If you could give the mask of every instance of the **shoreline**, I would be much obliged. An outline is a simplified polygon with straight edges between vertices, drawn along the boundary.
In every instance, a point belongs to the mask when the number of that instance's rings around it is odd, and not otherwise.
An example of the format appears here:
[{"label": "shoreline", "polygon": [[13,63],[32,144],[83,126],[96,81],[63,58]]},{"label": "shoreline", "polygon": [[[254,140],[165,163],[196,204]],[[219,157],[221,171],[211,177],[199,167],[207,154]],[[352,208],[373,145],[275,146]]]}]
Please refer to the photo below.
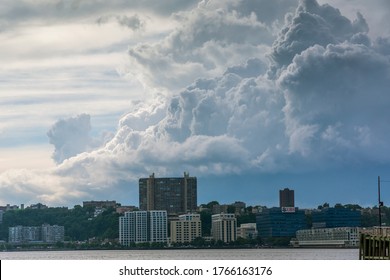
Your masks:
[{"label": "shoreline", "polygon": [[360,249],[357,247],[338,247],[334,246],[306,247],[278,247],[272,246],[266,247],[206,247],[193,247],[171,248],[68,248],[70,249],[62,248],[43,249],[37,248],[25,249],[20,249],[2,250],[1,252],[5,253],[10,252],[59,252],[82,251],[170,251],[199,250],[263,250],[261,249],[270,250],[304,250],[306,249],[311,250],[316,249],[323,250],[338,249],[342,250],[351,249]]}]

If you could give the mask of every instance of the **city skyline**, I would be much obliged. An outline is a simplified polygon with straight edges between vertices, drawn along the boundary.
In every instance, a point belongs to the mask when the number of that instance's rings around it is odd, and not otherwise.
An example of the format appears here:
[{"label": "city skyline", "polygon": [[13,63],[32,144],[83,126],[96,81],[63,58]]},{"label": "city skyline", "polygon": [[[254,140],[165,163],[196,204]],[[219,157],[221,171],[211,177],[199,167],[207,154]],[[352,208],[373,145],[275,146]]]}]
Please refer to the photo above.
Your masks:
[{"label": "city skyline", "polygon": [[116,0],[105,3],[98,1],[17,1],[5,0],[0,5],[1,66],[0,101],[0,205],[42,203],[55,206],[73,206],[84,200],[117,200],[123,205],[138,204],[138,179],[155,173],[157,177],[176,177],[186,171],[198,178],[198,204],[216,200],[222,203],[245,201],[251,205],[278,206],[278,189],[289,188],[295,190],[295,205],[301,208],[313,208],[325,202],[374,206],[378,204],[377,177],[382,177],[382,200],[386,206],[390,204],[390,150],[389,97],[390,75],[390,28],[387,23],[390,13],[389,1],[339,0],[179,1],[132,1]]}]

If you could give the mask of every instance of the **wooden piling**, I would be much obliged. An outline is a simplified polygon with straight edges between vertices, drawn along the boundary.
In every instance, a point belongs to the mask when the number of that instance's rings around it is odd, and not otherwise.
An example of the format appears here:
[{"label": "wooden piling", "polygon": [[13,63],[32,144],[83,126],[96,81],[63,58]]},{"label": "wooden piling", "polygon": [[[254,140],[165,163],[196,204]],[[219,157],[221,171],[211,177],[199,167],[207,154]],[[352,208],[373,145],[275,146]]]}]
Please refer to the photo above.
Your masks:
[{"label": "wooden piling", "polygon": [[359,260],[390,260],[390,236],[379,234],[373,234],[361,233],[360,237],[359,254]]}]

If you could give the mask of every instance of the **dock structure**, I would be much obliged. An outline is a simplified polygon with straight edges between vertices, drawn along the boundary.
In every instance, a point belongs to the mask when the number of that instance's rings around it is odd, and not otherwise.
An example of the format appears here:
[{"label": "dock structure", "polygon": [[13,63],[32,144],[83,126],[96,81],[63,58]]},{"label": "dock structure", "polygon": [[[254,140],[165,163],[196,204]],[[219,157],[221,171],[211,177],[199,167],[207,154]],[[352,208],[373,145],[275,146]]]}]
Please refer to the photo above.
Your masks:
[{"label": "dock structure", "polygon": [[360,235],[359,256],[359,260],[390,260],[390,227],[380,228],[379,227],[374,229],[366,230],[362,231]]}]

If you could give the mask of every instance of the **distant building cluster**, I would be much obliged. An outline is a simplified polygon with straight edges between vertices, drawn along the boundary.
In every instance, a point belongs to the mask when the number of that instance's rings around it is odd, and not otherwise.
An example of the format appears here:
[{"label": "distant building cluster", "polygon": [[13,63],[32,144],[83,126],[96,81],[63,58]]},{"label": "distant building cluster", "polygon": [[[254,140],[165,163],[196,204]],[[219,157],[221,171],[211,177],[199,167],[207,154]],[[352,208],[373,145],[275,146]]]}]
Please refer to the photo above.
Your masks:
[{"label": "distant building cluster", "polygon": [[105,208],[103,209],[112,208],[116,208],[117,206],[117,205],[116,201],[111,201],[105,200],[107,201],[83,201],[83,206],[84,208],[88,207],[95,208]]},{"label": "distant building cluster", "polygon": [[[339,246],[346,247],[357,246],[361,223],[362,211],[343,207],[331,207],[327,204],[312,210],[302,210],[295,206],[295,195],[294,190],[287,188],[279,190],[279,207],[266,208],[262,206],[246,207],[245,202],[237,201],[231,204],[219,204],[216,200],[198,208],[197,201],[197,178],[184,171],[184,177],[169,177],[159,178],[153,174],[146,178],[139,178],[139,207],[133,206],[123,206],[114,201],[83,201],[83,208],[93,208],[95,218],[107,209],[112,208],[121,215],[119,219],[119,241],[121,245],[126,246],[142,243],[156,243],[189,244],[200,238],[227,243],[234,242],[240,238],[248,240],[259,238],[266,240],[276,238],[291,240],[291,245],[298,247],[313,246]],[[64,240],[64,227],[56,225],[52,226],[45,224],[41,226],[20,226],[9,227],[9,243],[22,243],[37,242],[54,243]],[[24,205],[18,206],[9,204],[0,207],[0,225],[3,221],[3,214],[7,211],[24,209]],[[211,219],[206,227],[208,232],[203,231],[201,217],[205,210]],[[46,205],[39,203],[26,207],[26,209],[47,209]],[[248,213],[252,214],[250,223],[244,223],[240,216]],[[312,227],[308,228],[308,216]],[[368,211],[377,211],[375,208]]]},{"label": "distant building cluster", "polygon": [[12,205],[8,204],[5,206],[0,206],[0,211],[4,212],[11,211],[19,210],[30,209],[47,209],[48,207],[48,206],[41,203],[36,203],[38,204],[32,204],[29,206],[25,207],[24,203],[19,206],[17,205]]},{"label": "distant building cluster", "polygon": [[[294,246],[304,246],[304,244],[343,244],[343,246],[356,246],[357,229],[360,225],[360,212],[344,208],[326,208],[311,211],[313,225],[313,229],[307,229],[307,212],[296,207],[294,190],[286,188],[279,191],[279,207],[268,208],[264,207],[252,207],[252,213],[256,215],[256,223],[243,223],[237,227],[237,217],[246,212],[246,206],[244,202],[237,201],[231,204],[212,204],[211,208],[203,208],[211,212],[211,227],[210,238],[215,241],[219,240],[225,243],[235,242],[239,237],[244,239],[269,238],[294,238]],[[184,178],[158,178],[153,174],[148,177],[139,179],[139,198],[140,212],[133,208],[128,211],[124,210],[124,216],[120,217],[119,238],[121,244],[125,246],[136,243],[147,242],[167,242],[184,244],[193,242],[197,238],[202,237],[202,221],[196,211],[203,211],[197,208],[197,177],[190,177],[188,173],[184,173]]]},{"label": "distant building cluster", "polygon": [[119,241],[122,245],[127,246],[134,244],[148,242],[160,242],[165,243],[169,241],[168,236],[168,224],[170,225],[171,241],[180,243],[191,242],[197,237],[201,237],[201,226],[200,215],[191,213],[196,211],[197,207],[197,177],[191,177],[185,172],[183,178],[156,178],[153,174],[146,178],[139,179],[139,211],[131,211],[125,212],[123,216],[119,218]]},{"label": "distant building cluster", "polygon": [[214,214],[227,213],[231,211],[234,212],[235,215],[238,216],[244,213],[245,211],[246,205],[245,203],[240,201],[237,201],[231,204],[217,204],[213,205],[212,209],[212,213]]},{"label": "distant building cluster", "polygon": [[64,226],[52,225],[44,224],[41,226],[21,226],[9,227],[9,243],[20,243],[22,244],[27,243],[38,242],[49,243],[64,242]]}]

